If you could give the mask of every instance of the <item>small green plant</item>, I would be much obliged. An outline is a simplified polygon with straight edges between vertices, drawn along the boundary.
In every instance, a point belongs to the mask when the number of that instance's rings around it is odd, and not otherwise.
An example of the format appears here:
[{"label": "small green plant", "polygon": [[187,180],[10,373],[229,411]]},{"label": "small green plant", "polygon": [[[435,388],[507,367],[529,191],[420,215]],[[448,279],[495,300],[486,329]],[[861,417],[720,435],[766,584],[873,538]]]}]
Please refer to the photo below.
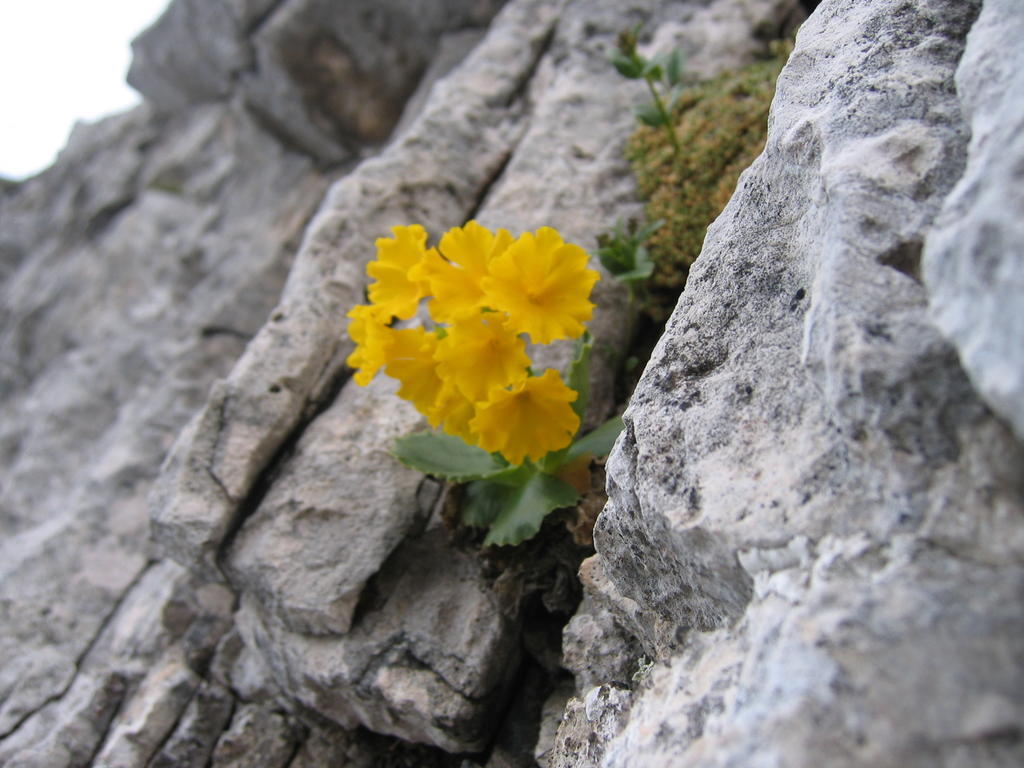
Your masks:
[{"label": "small green plant", "polygon": [[[625,224],[619,219],[610,233],[599,235],[597,253],[602,265],[618,280],[626,285],[628,292],[627,323],[627,345],[633,344],[639,311],[638,300],[646,297],[646,282],[656,268],[645,244],[663,224],[663,220],[657,220],[642,226],[633,218]],[[624,361],[625,368],[630,369],[638,361],[630,357]]]},{"label": "small green plant", "polygon": [[682,149],[676,133],[672,115],[684,89],[683,80],[683,55],[680,49],[656,55],[649,60],[636,51],[640,25],[619,35],[618,48],[611,61],[619,73],[627,79],[644,79],[653,101],[635,107],[636,118],[644,124],[653,128],[662,128],[671,143],[676,158],[681,159]]},{"label": "small green plant", "polygon": [[646,241],[665,223],[660,219],[640,227],[636,219],[630,219],[627,225],[618,220],[610,234],[599,235],[597,253],[602,264],[612,275],[629,286],[631,290],[640,285],[650,277],[655,266],[645,245]]},{"label": "small green plant", "polygon": [[[381,369],[401,383],[397,395],[411,402],[437,431],[416,434],[397,440],[392,454],[407,466],[442,479],[466,484],[460,517],[465,524],[489,529],[483,544],[517,544],[534,535],[549,512],[578,503],[582,490],[571,482],[594,457],[607,454],[623,425],[617,417],[583,437],[579,432],[589,396],[589,370],[592,341],[585,327],[595,306],[588,299],[599,273],[586,267],[590,256],[580,247],[563,241],[557,230],[545,227],[514,239],[505,229],[494,233],[472,221],[443,235],[437,248],[426,248],[427,232],[418,225],[392,228],[394,237],[377,240],[377,259],[368,265],[370,303],[351,309],[349,332],[357,347],[348,360],[357,383],[367,385]],[[535,345],[576,338],[576,354],[566,379],[553,368],[536,375],[527,352],[527,338]],[[392,323],[420,316],[423,299],[431,322],[396,329]]]}]

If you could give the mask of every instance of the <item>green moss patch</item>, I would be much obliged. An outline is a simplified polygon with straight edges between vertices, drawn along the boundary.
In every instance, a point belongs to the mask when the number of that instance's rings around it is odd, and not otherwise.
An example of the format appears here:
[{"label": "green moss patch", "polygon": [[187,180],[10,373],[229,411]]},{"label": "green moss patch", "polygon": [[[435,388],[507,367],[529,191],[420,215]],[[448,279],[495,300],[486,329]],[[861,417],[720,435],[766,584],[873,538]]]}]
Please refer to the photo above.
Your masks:
[{"label": "green moss patch", "polygon": [[740,173],[762,152],[766,138],[768,114],[778,76],[792,49],[792,43],[779,42],[772,46],[770,58],[689,88],[681,97],[672,114],[683,153],[677,158],[663,129],[640,126],[629,141],[628,153],[642,194],[648,201],[646,219],[666,222],[647,243],[656,266],[648,285],[647,313],[657,323],[665,322],[685,284],[689,267],[699,255],[708,225],[720,214],[734,191]]}]

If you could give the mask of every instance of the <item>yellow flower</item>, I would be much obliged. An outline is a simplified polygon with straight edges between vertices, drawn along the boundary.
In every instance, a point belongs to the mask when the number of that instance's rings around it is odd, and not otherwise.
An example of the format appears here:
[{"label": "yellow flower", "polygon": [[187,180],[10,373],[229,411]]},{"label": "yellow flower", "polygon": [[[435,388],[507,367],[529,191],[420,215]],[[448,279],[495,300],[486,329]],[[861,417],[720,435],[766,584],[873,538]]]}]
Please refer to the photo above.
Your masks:
[{"label": "yellow flower", "polygon": [[487,275],[488,264],[512,243],[512,235],[504,228],[493,234],[474,220],[464,226],[451,229],[442,237],[438,246],[443,258],[432,250],[411,274],[410,278],[427,282],[433,298],[428,305],[431,316],[436,322],[449,322],[478,314],[485,305],[482,281]]},{"label": "yellow flower", "polygon": [[475,415],[475,408],[473,403],[469,400],[450,382],[445,382],[428,416],[429,421],[432,427],[440,425],[446,433],[459,437],[471,445],[476,444],[476,437],[470,428],[469,422]]},{"label": "yellow flower", "polygon": [[442,378],[453,383],[465,398],[473,402],[484,400],[492,389],[509,385],[526,378],[530,360],[525,351],[525,341],[505,328],[496,314],[489,313],[457,321],[448,329],[447,336],[440,341],[437,348],[438,372]]},{"label": "yellow flower", "polygon": [[547,369],[543,376],[524,379],[508,389],[500,388],[492,391],[488,400],[477,404],[477,415],[470,423],[470,429],[478,435],[478,446],[490,452],[498,451],[513,465],[520,465],[526,457],[536,461],[551,451],[568,446],[579,428],[579,418],[569,404],[577,399],[578,393],[564,384],[559,374],[554,369]]},{"label": "yellow flower", "polygon": [[376,239],[377,259],[367,265],[367,273],[376,280],[368,286],[369,300],[385,314],[405,319],[411,318],[415,313],[419,302],[426,293],[426,283],[410,278],[411,271],[431,252],[426,249],[427,233],[421,225],[392,227],[393,238]]},{"label": "yellow flower", "polygon": [[389,319],[374,305],[357,305],[346,314],[351,320],[348,327],[349,336],[358,344],[346,361],[349,366],[357,369],[354,377],[357,383],[362,386],[368,385],[378,371],[387,361],[390,348],[393,342],[392,331],[386,324]]},{"label": "yellow flower", "polygon": [[435,355],[438,341],[436,335],[422,328],[412,328],[392,331],[393,342],[388,351],[386,369],[387,374],[398,380],[402,384],[397,393],[399,397],[409,401],[424,415],[429,415],[434,407],[443,384],[436,370],[437,366]]},{"label": "yellow flower", "polygon": [[564,242],[558,232],[551,228],[543,227],[534,234],[525,233],[489,264],[490,276],[483,280],[487,306],[508,313],[510,329],[516,333],[527,332],[534,343],[546,344],[558,339],[579,337],[585,329],[582,323],[590,320],[594,306],[589,300],[590,293],[600,274],[587,268],[588,254],[578,246]]}]

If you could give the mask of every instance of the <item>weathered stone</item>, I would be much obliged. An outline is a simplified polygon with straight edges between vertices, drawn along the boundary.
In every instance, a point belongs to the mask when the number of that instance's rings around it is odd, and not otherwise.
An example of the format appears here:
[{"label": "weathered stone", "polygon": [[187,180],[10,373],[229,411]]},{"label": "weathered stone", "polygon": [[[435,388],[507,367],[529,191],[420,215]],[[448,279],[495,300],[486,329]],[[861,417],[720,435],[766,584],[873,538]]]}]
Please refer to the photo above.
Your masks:
[{"label": "weathered stone", "polygon": [[127,80],[161,111],[179,111],[198,103],[227,100],[238,93],[264,124],[285,141],[322,161],[336,162],[350,157],[356,143],[386,139],[423,71],[434,57],[437,37],[450,31],[487,25],[504,0],[409,3],[404,0],[362,1],[339,5],[328,0],[248,0],[211,6],[195,0],[174,0],[158,21],[133,42],[133,59]]},{"label": "weathered stone", "polygon": [[[0,570],[0,665],[6,690],[0,720],[4,749],[37,755],[43,765],[84,764],[97,752],[122,693],[106,695],[114,684],[128,690],[174,638],[162,621],[163,600],[180,597],[147,580],[147,489],[172,438],[203,399],[212,379],[226,371],[274,302],[298,236],[325,184],[310,168],[308,160],[291,155],[232,108],[215,107],[164,121],[144,107],[118,117],[78,128],[54,168],[18,186],[0,199],[3,248],[19,256],[0,288],[0,384],[5,413],[0,423],[0,525],[4,529]],[[204,633],[197,624],[190,637],[187,663],[202,664]],[[221,630],[211,624],[204,629],[209,641]]]},{"label": "weathered stone", "polygon": [[16,730],[22,721],[56,696],[61,694],[69,688],[77,671],[75,663],[53,646],[43,646],[42,648],[28,649],[22,656],[12,659],[0,672],[0,695],[4,703],[0,706],[0,737],[5,736]]},{"label": "weathered stone", "polygon": [[609,591],[604,604],[635,607],[617,612],[624,626],[636,627],[649,652],[666,660],[637,693],[624,730],[605,745],[603,758],[569,765],[813,766],[898,765],[1011,765],[1021,761],[1024,667],[1018,641],[1024,622],[1024,493],[1017,470],[1024,456],[1021,444],[978,400],[949,345],[929,320],[926,293],[916,272],[916,257],[949,191],[963,173],[967,134],[952,78],[980,3],[922,0],[899,4],[837,0],[822,5],[800,30],[795,51],[779,80],[765,153],[741,178],[736,194],[711,229],[685,290],[626,412],[627,430],[608,463],[609,499],[594,538]]},{"label": "weathered stone", "polygon": [[555,745],[557,732],[568,705],[574,694],[575,686],[571,680],[566,679],[559,682],[555,689],[545,700],[542,708],[539,731],[534,751],[534,758],[539,768],[550,768],[550,761]]},{"label": "weathered stone", "polygon": [[301,729],[285,715],[259,705],[243,704],[235,711],[228,730],[221,736],[214,751],[211,768],[286,768],[302,738]]},{"label": "weathered stone", "polygon": [[486,25],[505,0],[433,0],[410,3],[406,0],[361,0],[340,5],[330,0],[287,0],[277,5],[272,13],[250,38],[255,63],[238,84],[248,106],[286,140],[323,161],[336,161],[348,155],[347,146],[353,142],[380,141],[388,138],[417,82],[434,56],[438,38],[445,32]]},{"label": "weathered stone", "polygon": [[650,42],[639,46],[641,52],[648,57],[677,49],[683,53],[685,64],[683,75],[688,81],[702,81],[718,76],[724,71],[745,67],[764,53],[766,43],[791,36],[807,15],[796,0],[749,0],[743,3],[732,0],[713,0],[709,2],[682,3],[669,15],[656,19]]},{"label": "weathered stone", "polygon": [[398,138],[413,124],[429,103],[434,86],[454,69],[485,36],[486,29],[465,29],[447,33],[441,36],[430,64],[406,103],[399,120],[392,132],[392,140]]},{"label": "weathered stone", "polygon": [[271,671],[258,651],[246,645],[238,632],[237,627],[233,627],[220,640],[208,674],[212,680],[236,693],[239,698],[247,702],[268,703],[283,700],[284,696],[274,681]]},{"label": "weathered stone", "polygon": [[277,618],[263,613],[255,599],[245,595],[237,621],[245,644],[260,651],[282,689],[306,706],[346,728],[362,725],[378,733],[392,734],[409,741],[433,744],[453,752],[477,751],[486,744],[516,665],[517,634],[514,623],[503,615],[474,558],[448,547],[444,530],[436,527],[400,545],[373,582],[359,617],[346,635],[312,636],[290,632]]},{"label": "weathered stone", "polygon": [[563,662],[565,667],[574,674],[577,693],[581,694],[603,684],[613,684],[623,687],[629,687],[632,676],[636,671],[641,652],[640,646],[634,637],[621,627],[612,611],[598,604],[593,595],[601,593],[584,579],[586,593],[577,612],[566,625],[563,632]]},{"label": "weathered stone", "polygon": [[117,719],[96,758],[96,764],[113,768],[131,768],[147,764],[172,731],[198,687],[199,680],[179,654],[170,653],[152,668]]},{"label": "weathered stone", "polygon": [[293,758],[288,764],[288,768],[323,768],[327,766],[341,768],[376,768],[380,763],[380,755],[362,743],[357,735],[336,729],[322,726],[311,732]]},{"label": "weathered stone", "polygon": [[396,399],[397,383],[383,375],[365,388],[350,383],[330,408],[307,427],[289,460],[282,467],[269,491],[232,543],[228,566],[233,584],[258,598],[265,610],[274,612],[292,631],[309,634],[344,634],[349,628],[364,585],[416,523],[423,524],[432,509],[421,509],[416,494],[424,480],[422,474],[402,466],[389,453],[395,439],[426,425],[412,406]]},{"label": "weathered stone", "polygon": [[935,322],[956,346],[964,368],[986,403],[1012,425],[1019,439],[1024,439],[1024,312],[1019,298],[1024,294],[1024,262],[1019,244],[1024,240],[1024,55],[1016,42],[1024,32],[1024,16],[1013,0],[988,0],[971,29],[955,80],[970,136],[965,173],[947,198],[935,226],[926,237],[922,266]]},{"label": "weathered stone", "polygon": [[214,747],[231,718],[234,702],[230,692],[219,685],[203,683],[196,692],[173,731],[159,751],[148,764],[148,768],[203,768],[210,763]]},{"label": "weathered stone", "polygon": [[1024,582],[1021,572],[950,558],[946,550],[899,536],[887,545],[828,536],[820,542],[816,562],[807,573],[795,562],[758,574],[757,594],[742,623],[735,628],[695,637],[686,652],[652,673],[650,687],[638,697],[622,737],[611,746],[604,764],[667,766],[690,762],[708,766],[756,765],[764,760],[800,766],[819,765],[825,753],[831,765],[970,766],[1010,766],[1018,763],[1023,753],[1015,734],[1021,721],[1021,659],[1014,640],[1003,650],[997,638],[1016,638],[1024,627],[1019,608]]},{"label": "weathered stone", "polygon": [[[224,3],[209,4],[198,0],[176,0],[171,2],[158,20],[132,42],[132,62],[127,76],[128,82],[146,98],[147,102],[162,110],[169,111],[180,110],[194,103],[224,99],[230,95],[235,81],[243,72],[253,66],[251,46],[244,36],[245,26],[256,20],[237,17],[238,4]],[[276,0],[264,0],[261,4],[269,8]]]},{"label": "weathered stone", "polygon": [[90,764],[123,700],[126,681],[118,675],[107,675],[96,677],[81,674],[59,699],[48,703],[12,735],[6,736],[0,746],[0,763],[9,768],[50,768],[54,766],[86,766]]},{"label": "weathered stone", "polygon": [[621,731],[629,714],[632,698],[629,691],[615,686],[602,685],[588,691],[582,699],[573,698],[569,700],[556,736],[555,744],[547,758],[547,768],[581,768],[600,765],[609,744]]}]

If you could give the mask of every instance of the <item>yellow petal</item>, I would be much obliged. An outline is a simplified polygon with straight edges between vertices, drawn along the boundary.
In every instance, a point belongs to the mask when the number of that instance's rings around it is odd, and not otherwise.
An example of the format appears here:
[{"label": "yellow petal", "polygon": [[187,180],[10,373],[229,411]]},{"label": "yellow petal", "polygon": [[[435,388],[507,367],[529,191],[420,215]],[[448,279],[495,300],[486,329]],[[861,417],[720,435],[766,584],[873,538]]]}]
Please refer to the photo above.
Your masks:
[{"label": "yellow petal", "polygon": [[368,286],[368,295],[371,302],[384,314],[405,319],[411,318],[415,313],[419,302],[426,294],[427,287],[424,282],[410,277],[415,267],[420,264],[430,251],[426,249],[427,232],[420,225],[392,227],[393,238],[381,238],[376,241],[377,258],[367,265],[367,274],[376,280]]},{"label": "yellow petal", "polygon": [[354,378],[359,385],[367,386],[387,360],[390,348],[393,342],[391,329],[386,326],[386,319],[377,308],[371,305],[357,305],[346,314],[350,319],[348,330],[350,336],[356,343],[356,347],[346,360],[348,365],[357,369]]},{"label": "yellow petal", "polygon": [[498,318],[478,314],[472,317],[457,321],[448,329],[447,336],[439,342],[437,350],[438,372],[442,378],[453,383],[464,396],[472,402],[483,400],[490,391],[497,387],[504,387],[526,378],[530,360],[525,351],[525,341],[507,330]]},{"label": "yellow petal", "polygon": [[579,427],[579,418],[569,404],[578,398],[578,393],[566,386],[556,371],[548,368],[543,376],[527,378],[508,389],[494,389],[487,401],[477,404],[477,415],[470,421],[470,428],[478,437],[478,445],[485,450],[500,452],[512,465],[520,465],[527,458],[537,461],[550,452],[569,446]]},{"label": "yellow petal", "polygon": [[421,328],[411,328],[392,331],[393,342],[387,354],[386,373],[399,381],[401,385],[397,393],[402,398],[410,402],[423,414],[428,417],[434,408],[443,383],[436,371],[437,364],[435,358],[437,339],[436,335]]},{"label": "yellow petal", "polygon": [[479,314],[484,305],[485,296],[481,282],[487,275],[487,266],[497,256],[504,252],[512,241],[512,235],[503,228],[494,233],[472,220],[464,226],[451,229],[442,237],[438,247],[444,258],[435,254],[424,260],[418,271],[413,273],[413,278],[426,280],[433,298],[428,306],[432,318],[437,322],[449,322]]},{"label": "yellow petal", "polygon": [[590,293],[600,274],[587,268],[589,257],[581,247],[564,242],[559,234],[551,228],[542,228],[534,234],[525,233],[489,264],[489,277],[484,278],[485,301],[488,306],[507,313],[509,328],[516,333],[527,333],[534,343],[546,344],[558,339],[579,337],[585,329],[583,323],[591,318],[594,306],[589,300]]},{"label": "yellow petal", "polygon": [[431,426],[436,427],[440,424],[446,433],[459,437],[469,444],[476,444],[476,437],[468,424],[475,415],[475,408],[473,403],[469,400],[452,384],[446,382],[443,386],[428,417]]}]

